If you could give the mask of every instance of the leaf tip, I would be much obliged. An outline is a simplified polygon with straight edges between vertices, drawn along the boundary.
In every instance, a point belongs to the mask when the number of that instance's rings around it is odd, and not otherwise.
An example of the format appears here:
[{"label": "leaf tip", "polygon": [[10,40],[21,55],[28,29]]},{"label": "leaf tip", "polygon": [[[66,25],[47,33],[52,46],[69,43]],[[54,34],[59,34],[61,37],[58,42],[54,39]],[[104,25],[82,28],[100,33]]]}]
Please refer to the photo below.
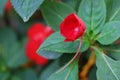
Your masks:
[{"label": "leaf tip", "polygon": [[26,17],[23,17],[23,21],[26,22],[30,19]]}]

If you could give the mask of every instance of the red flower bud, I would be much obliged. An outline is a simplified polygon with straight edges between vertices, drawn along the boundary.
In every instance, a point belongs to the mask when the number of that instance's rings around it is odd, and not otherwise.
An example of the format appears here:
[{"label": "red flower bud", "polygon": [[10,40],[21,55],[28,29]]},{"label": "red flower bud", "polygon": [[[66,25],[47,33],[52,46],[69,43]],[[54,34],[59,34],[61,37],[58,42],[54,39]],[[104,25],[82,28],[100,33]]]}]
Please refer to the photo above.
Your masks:
[{"label": "red flower bud", "polygon": [[53,31],[48,25],[47,27],[40,23],[35,23],[30,29],[29,27],[27,34],[29,39],[26,45],[26,54],[29,59],[36,62],[37,64],[42,65],[46,64],[48,61],[47,59],[37,54],[36,51],[42,43],[47,37],[53,33]]},{"label": "red flower bud", "polygon": [[[45,35],[44,30],[45,30],[45,25],[42,24],[41,23],[36,23],[32,25],[32,27],[30,27],[28,30],[27,33],[29,39],[31,39],[31,40],[40,40],[40,41],[43,41],[44,40],[44,37],[46,37],[46,36],[44,36]],[[42,38],[40,39],[40,38]],[[43,39],[41,40],[41,39]]]},{"label": "red flower bud", "polygon": [[10,0],[7,0],[7,3],[5,5],[5,11],[6,13],[10,12],[12,8],[12,4],[11,4]]},{"label": "red flower bud", "polygon": [[86,27],[83,21],[74,13],[73,13],[69,15],[68,15],[60,25],[60,32],[66,39],[65,38],[64,42],[71,41],[73,41],[79,38],[80,36],[81,38],[84,33],[86,28]]}]

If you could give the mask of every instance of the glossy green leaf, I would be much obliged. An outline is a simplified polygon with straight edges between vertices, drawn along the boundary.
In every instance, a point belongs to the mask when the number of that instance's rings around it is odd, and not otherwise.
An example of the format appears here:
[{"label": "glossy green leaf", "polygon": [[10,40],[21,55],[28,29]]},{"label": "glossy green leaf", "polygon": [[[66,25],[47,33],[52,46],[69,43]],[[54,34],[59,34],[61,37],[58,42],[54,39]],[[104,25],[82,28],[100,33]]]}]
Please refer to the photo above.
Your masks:
[{"label": "glossy green leaf", "polygon": [[49,1],[45,1],[41,6],[41,10],[44,18],[47,23],[56,31],[57,30],[58,31],[59,30],[59,26],[61,22],[62,21],[63,21],[66,16],[71,13],[75,11],[69,6],[63,3],[58,2],[54,2],[53,0],[53,2]]},{"label": "glossy green leaf", "polygon": [[[64,42],[64,37],[61,36],[59,32],[55,32],[57,33],[52,34],[41,46],[38,50],[38,53],[41,54],[41,51],[44,50],[51,51],[59,53],[75,53],[77,50],[79,44],[79,40],[77,40],[74,42]],[[83,38],[83,44],[82,42],[81,52],[86,51],[87,50],[89,46],[89,42],[87,41],[88,40]]]},{"label": "glossy green leaf", "polygon": [[16,11],[21,17],[24,21],[25,22],[29,20],[30,18],[40,6],[44,0],[34,0],[36,1],[32,0],[11,0],[12,4],[14,7]]},{"label": "glossy green leaf", "polygon": [[102,29],[105,22],[106,14],[106,8],[104,0],[82,0],[81,4],[80,5],[79,12],[78,10],[78,15],[82,18],[85,23],[87,27],[87,30],[86,30],[89,35],[90,30],[91,31],[93,31],[95,35],[96,34],[99,32],[100,32],[101,28]]},{"label": "glossy green leaf", "polygon": [[58,71],[52,74],[47,80],[78,80],[78,60],[75,60],[75,61],[71,63],[68,67],[63,70],[59,72]]},{"label": "glossy green leaf", "polygon": [[120,45],[118,44],[113,44],[115,45],[107,46],[106,46],[101,47],[107,51],[107,55],[113,58],[113,59],[120,60]]},{"label": "glossy green leaf", "polygon": [[104,25],[104,27],[101,32],[97,38],[97,39],[101,44],[106,45],[110,44],[117,40],[120,36],[120,30],[119,32],[120,28],[120,21],[111,21],[113,22],[109,22]]},{"label": "glossy green leaf", "polygon": [[102,50],[97,49],[99,48],[94,47],[94,49],[96,53],[97,58],[96,62],[97,68],[97,80],[120,80],[120,75],[119,77],[120,73],[120,61],[116,61],[105,55]]},{"label": "glossy green leaf", "polygon": [[106,0],[107,8],[107,21],[115,21],[120,20],[120,4],[119,6],[120,0]]},{"label": "glossy green leaf", "polygon": [[5,7],[6,0],[1,0],[0,3],[0,16],[2,16],[4,11]]},{"label": "glossy green leaf", "polygon": [[38,53],[41,53],[39,54],[48,59],[55,59],[59,58],[62,54],[61,54],[57,52],[51,51],[47,50],[49,51],[46,50],[42,50]]}]

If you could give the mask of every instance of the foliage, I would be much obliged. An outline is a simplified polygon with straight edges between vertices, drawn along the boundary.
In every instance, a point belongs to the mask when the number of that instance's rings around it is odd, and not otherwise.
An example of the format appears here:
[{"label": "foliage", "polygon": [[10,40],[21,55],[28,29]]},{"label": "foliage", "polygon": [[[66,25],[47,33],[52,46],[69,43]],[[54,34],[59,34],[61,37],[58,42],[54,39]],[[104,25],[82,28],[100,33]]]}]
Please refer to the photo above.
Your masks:
[{"label": "foliage", "polygon": [[[120,24],[120,0],[9,0],[1,0],[0,11],[0,80],[120,80],[120,52]],[[65,66],[74,56],[77,50],[79,45],[80,39],[70,42],[64,42],[64,37],[60,33],[60,23],[71,13],[75,14],[82,19],[86,26],[86,30],[82,38],[82,46],[80,50],[81,54],[79,58],[79,55],[71,64],[66,67],[61,71],[61,68]],[[37,56],[41,56],[48,59],[48,63],[40,65],[36,64],[38,60],[43,61],[42,59],[37,59],[37,57],[35,62],[26,55],[26,45],[30,37],[26,34],[33,24],[37,23],[45,24],[44,28],[47,28],[44,32],[41,28],[39,35],[36,36],[40,39],[36,41],[39,45],[37,51],[35,48],[34,52]],[[47,29],[48,25],[55,31],[51,35],[47,35]],[[37,29],[30,33],[32,34],[37,34]],[[8,1],[13,7],[7,6]],[[33,49],[36,44],[32,44]],[[33,35],[34,39],[37,39]],[[33,39],[32,42],[36,42]],[[85,72],[86,73],[82,73],[82,71]],[[93,58],[90,57],[93,56]],[[32,53],[32,48],[31,51]]]}]

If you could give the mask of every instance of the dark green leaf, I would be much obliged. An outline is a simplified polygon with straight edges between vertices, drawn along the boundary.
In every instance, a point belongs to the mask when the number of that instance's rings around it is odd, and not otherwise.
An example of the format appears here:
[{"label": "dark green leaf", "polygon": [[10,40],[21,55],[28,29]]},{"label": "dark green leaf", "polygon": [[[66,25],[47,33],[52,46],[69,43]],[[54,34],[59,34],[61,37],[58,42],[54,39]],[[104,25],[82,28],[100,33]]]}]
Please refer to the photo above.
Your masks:
[{"label": "dark green leaf", "polygon": [[97,69],[95,65],[93,65],[88,74],[88,80],[97,80],[96,75],[96,71]]},{"label": "dark green leaf", "polygon": [[6,0],[1,0],[0,3],[0,16],[2,16],[4,11],[5,7]]},{"label": "dark green leaf", "polygon": [[[64,38],[61,36],[59,32],[55,32],[57,33],[52,34],[41,46],[38,50],[38,53],[41,54],[40,52],[43,50],[51,51],[59,53],[75,53],[77,50],[79,44],[79,40],[77,40],[74,42],[64,42]],[[82,42],[81,52],[86,51],[87,50],[89,46],[89,42],[87,41],[88,40],[83,38],[83,44]]]},{"label": "dark green leaf", "polygon": [[78,80],[78,60],[75,60],[75,61],[71,63],[68,67],[63,70],[62,71],[53,73],[48,79],[49,80]]},{"label": "dark green leaf", "polygon": [[12,3],[16,11],[21,17],[24,21],[25,22],[29,20],[29,19],[39,7],[42,3],[44,0],[35,0],[37,1],[31,0],[11,0]]},{"label": "dark green leaf", "polygon": [[120,30],[119,32],[120,28],[120,21],[114,21],[106,23],[102,30],[100,34],[97,38],[97,39],[101,44],[106,45],[110,44],[117,40],[120,36]]},{"label": "dark green leaf", "polygon": [[56,31],[57,30],[58,32],[59,28],[60,22],[63,21],[66,16],[71,13],[75,11],[72,9],[72,8],[65,4],[64,3],[56,2],[45,1],[41,6],[41,10],[44,18],[47,23]]},{"label": "dark green leaf", "polygon": [[91,32],[91,30],[95,33],[93,34],[98,34],[96,33],[100,32],[101,28],[102,29],[105,22],[106,14],[106,8],[104,0],[82,0],[79,10],[78,15],[82,18],[85,23],[87,27],[87,30],[86,30],[88,34],[90,30]]},{"label": "dark green leaf", "polygon": [[106,0],[107,6],[107,20],[110,21],[120,20],[120,4],[119,6],[120,0]]},{"label": "dark green leaf", "polygon": [[116,61],[110,58],[103,53],[103,51],[98,49],[99,48],[94,47],[94,49],[96,53],[97,58],[96,62],[97,68],[97,80],[120,80],[120,75],[119,77],[120,73],[120,61]]}]

